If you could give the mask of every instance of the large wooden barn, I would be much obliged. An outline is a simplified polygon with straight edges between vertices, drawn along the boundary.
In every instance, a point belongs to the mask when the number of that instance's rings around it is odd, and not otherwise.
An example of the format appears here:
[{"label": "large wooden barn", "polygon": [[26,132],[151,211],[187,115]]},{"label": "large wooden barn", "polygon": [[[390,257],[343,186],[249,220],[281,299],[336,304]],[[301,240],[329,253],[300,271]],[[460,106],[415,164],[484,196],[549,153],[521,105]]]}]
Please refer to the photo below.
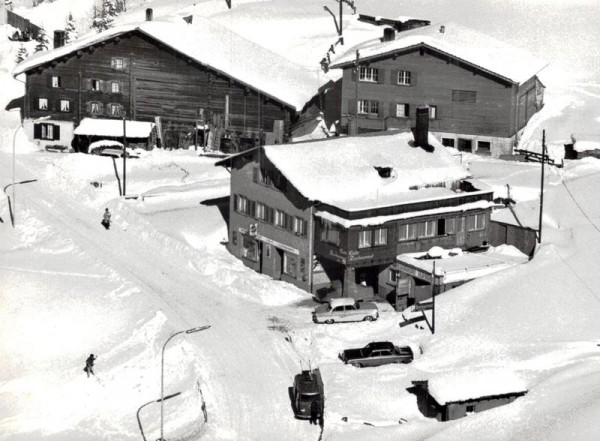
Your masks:
[{"label": "large wooden barn", "polygon": [[365,42],[354,47],[333,62],[331,68],[343,69],[341,100],[341,128],[350,134],[404,127],[414,117],[416,106],[428,105],[430,109],[430,129],[446,146],[455,147],[462,151],[498,156],[512,153],[512,148],[529,120],[543,105],[543,86],[536,74],[546,65],[525,50],[513,47],[490,37],[455,24],[436,24],[398,33],[392,28],[385,28],[382,38]]},{"label": "large wooden barn", "polygon": [[[78,40],[68,45],[34,55],[17,66],[12,75],[25,74],[24,125],[29,136],[41,145],[56,144],[71,145],[74,130],[83,118],[126,118],[130,120],[156,122],[159,129],[159,138],[164,146],[171,148],[185,147],[198,142],[226,151],[238,151],[251,146],[285,142],[298,111],[317,93],[319,82],[313,73],[251,42],[207,19],[198,17],[168,21],[151,21],[151,12],[145,22],[117,27]],[[74,145],[85,150],[85,145]]]}]

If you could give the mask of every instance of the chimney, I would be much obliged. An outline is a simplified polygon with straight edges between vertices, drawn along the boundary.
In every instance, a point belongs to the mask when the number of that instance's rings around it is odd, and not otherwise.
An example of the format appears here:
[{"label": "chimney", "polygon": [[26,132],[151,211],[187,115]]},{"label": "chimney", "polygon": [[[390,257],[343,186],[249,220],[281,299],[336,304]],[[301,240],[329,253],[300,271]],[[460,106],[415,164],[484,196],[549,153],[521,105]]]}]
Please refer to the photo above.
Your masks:
[{"label": "chimney", "polygon": [[429,147],[428,139],[429,119],[429,106],[419,106],[416,110],[416,125],[414,135],[415,146],[420,147]]},{"label": "chimney", "polygon": [[445,27],[443,24],[441,27],[440,25],[439,32],[443,34],[444,32],[445,34]]},{"label": "chimney", "polygon": [[390,27],[385,27],[384,30],[382,41],[383,42],[393,41],[395,38],[395,29]]},{"label": "chimney", "polygon": [[61,47],[65,45],[66,33],[64,30],[55,30],[54,33],[54,37],[53,48],[57,48]]},{"label": "chimney", "polygon": [[153,21],[153,9],[151,8],[147,8],[146,11],[146,21]]}]

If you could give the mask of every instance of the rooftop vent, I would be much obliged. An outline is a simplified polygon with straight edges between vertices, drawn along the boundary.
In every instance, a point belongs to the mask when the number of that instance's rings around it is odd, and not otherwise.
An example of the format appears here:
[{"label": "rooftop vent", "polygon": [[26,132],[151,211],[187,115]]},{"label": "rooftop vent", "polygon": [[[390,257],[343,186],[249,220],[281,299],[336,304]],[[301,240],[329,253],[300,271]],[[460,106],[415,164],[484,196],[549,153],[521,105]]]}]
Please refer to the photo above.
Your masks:
[{"label": "rooftop vent", "polygon": [[382,41],[384,42],[393,41],[395,38],[395,29],[390,27],[389,27],[384,28],[384,29]]},{"label": "rooftop vent", "polygon": [[445,34],[445,27],[443,24],[441,27],[440,25],[439,32],[443,34],[444,32]]},{"label": "rooftop vent", "polygon": [[153,9],[151,8],[147,8],[146,11],[146,21],[153,21]]},{"label": "rooftop vent", "polygon": [[391,177],[393,168],[391,167],[383,167],[375,166],[374,168],[376,169],[380,177],[385,178],[389,178]]}]

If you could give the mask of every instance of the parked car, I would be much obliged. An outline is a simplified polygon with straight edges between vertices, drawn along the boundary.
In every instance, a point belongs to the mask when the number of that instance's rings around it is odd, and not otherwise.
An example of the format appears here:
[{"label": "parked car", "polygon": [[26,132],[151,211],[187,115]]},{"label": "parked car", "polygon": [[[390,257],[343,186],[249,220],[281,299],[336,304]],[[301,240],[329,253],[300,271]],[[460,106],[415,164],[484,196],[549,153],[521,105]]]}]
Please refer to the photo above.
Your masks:
[{"label": "parked car", "polygon": [[[123,157],[123,144],[117,141],[109,140],[102,140],[91,143],[87,149],[89,153],[98,155],[119,158]],[[140,156],[139,152],[135,150],[128,147],[125,151],[127,158],[139,158]]]},{"label": "parked car", "polygon": [[295,376],[291,395],[293,411],[296,418],[301,419],[309,419],[311,416],[311,406],[314,401],[318,403],[320,416],[323,413],[324,393],[322,380],[318,369],[312,370],[304,370]]},{"label": "parked car", "polygon": [[413,361],[414,357],[413,350],[408,346],[403,346],[399,347],[390,342],[385,341],[383,342],[371,342],[362,348],[352,349],[348,349],[339,354],[339,358],[346,364],[350,364],[357,367],[377,366],[394,363],[409,363]]},{"label": "parked car", "polygon": [[377,307],[374,303],[366,302],[358,302],[352,298],[337,298],[331,300],[326,304],[318,306],[312,313],[313,322],[318,323],[324,323],[331,324],[336,322],[374,321],[379,317],[379,312]]}]

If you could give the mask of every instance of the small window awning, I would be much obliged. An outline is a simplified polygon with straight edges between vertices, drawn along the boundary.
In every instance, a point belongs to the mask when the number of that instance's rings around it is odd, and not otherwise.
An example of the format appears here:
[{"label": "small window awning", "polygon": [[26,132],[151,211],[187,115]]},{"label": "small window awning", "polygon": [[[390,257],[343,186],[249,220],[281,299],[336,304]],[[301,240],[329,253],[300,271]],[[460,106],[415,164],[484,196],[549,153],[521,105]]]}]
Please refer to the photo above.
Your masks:
[{"label": "small window awning", "polygon": [[[75,135],[113,137],[123,137],[123,120],[113,119],[102,119],[84,118],[74,132]],[[150,135],[155,124],[150,122],[144,122],[125,120],[126,126],[125,130],[127,138],[148,138]]]}]

